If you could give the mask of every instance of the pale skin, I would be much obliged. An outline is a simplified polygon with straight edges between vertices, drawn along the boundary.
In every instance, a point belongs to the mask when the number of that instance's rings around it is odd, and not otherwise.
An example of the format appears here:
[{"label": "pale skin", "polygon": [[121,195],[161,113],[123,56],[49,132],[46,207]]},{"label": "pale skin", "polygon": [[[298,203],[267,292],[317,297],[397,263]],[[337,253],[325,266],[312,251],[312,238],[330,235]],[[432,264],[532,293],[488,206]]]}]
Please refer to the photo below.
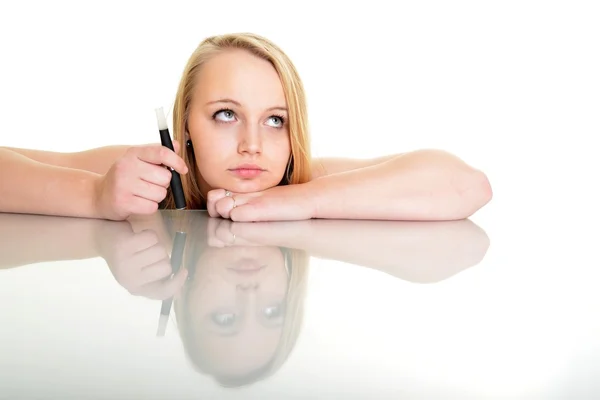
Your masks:
[{"label": "pale skin", "polygon": [[[468,218],[491,200],[492,190],[486,175],[449,152],[438,150],[420,150],[370,159],[320,158],[313,160],[311,181],[303,184],[276,186],[284,174],[291,154],[284,92],[276,72],[270,64],[243,51],[224,52],[210,60],[201,70],[193,96],[188,121],[188,136],[194,147],[201,187],[210,216],[241,221],[296,220],[316,218],[337,219],[434,220],[452,220]],[[166,195],[171,175],[164,166],[170,166],[183,175],[191,172],[178,154],[179,146],[173,152],[157,144],[144,146],[111,146],[74,153],[63,153],[0,147],[0,211],[124,220],[135,214],[152,214]],[[238,168],[242,164],[254,164],[263,171],[253,176],[244,176]]]},{"label": "pale skin", "polygon": [[[305,250],[311,257],[333,260],[374,269],[410,282],[429,283],[441,281],[481,262],[489,247],[489,239],[485,232],[469,219],[423,223],[406,221],[326,220],[278,221],[247,224],[208,216],[200,211],[193,214],[182,212],[192,221],[186,225],[197,230],[194,237],[187,238],[191,248],[205,243],[212,248],[240,246],[283,247]],[[32,215],[0,214],[0,270],[31,264],[61,260],[79,260],[100,257],[104,259],[118,282],[133,294],[160,300],[173,296],[184,282],[188,271],[182,268],[172,280],[164,281],[172,272],[169,257],[170,250],[173,246],[173,239],[166,229],[160,213],[136,216],[126,221],[108,221],[96,219],[66,218]]]},{"label": "pale skin", "polygon": [[[190,317],[190,323],[196,342],[195,349],[200,357],[210,360],[211,373],[218,375],[243,375],[267,363],[273,356],[279,344],[285,312],[284,306],[288,289],[286,272],[282,252],[276,247],[242,246],[224,249],[208,248],[198,261],[194,280],[186,296],[186,307]],[[179,293],[177,301],[183,301]]]}]

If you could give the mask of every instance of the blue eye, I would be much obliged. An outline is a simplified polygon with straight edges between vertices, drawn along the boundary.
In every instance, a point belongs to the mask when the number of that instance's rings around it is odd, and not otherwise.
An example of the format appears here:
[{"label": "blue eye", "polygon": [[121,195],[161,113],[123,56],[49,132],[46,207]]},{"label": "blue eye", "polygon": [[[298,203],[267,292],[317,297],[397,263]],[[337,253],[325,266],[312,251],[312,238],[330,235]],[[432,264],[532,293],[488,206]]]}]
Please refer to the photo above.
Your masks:
[{"label": "blue eye", "polygon": [[274,115],[269,117],[269,121],[274,122],[274,127],[278,128],[283,126],[285,121],[283,117],[282,116],[278,116]]},{"label": "blue eye", "polygon": [[232,110],[228,109],[221,109],[213,114],[213,119],[217,120],[220,122],[230,122],[234,120],[235,114]]}]

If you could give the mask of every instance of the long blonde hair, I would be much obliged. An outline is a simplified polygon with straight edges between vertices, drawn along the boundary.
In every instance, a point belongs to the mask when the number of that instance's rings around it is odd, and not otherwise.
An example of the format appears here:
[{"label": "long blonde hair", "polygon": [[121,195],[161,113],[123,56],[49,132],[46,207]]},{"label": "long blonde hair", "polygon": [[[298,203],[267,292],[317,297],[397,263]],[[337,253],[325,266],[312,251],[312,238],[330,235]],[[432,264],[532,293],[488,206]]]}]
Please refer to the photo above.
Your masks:
[{"label": "long blonde hair", "polygon": [[[188,165],[190,173],[182,176],[183,189],[188,209],[198,209],[205,206],[197,175],[197,166],[192,147],[186,146],[186,134],[190,105],[200,69],[210,58],[223,51],[234,49],[240,49],[248,51],[252,54],[271,63],[278,74],[281,81],[288,109],[289,130],[291,149],[291,155],[285,175],[282,179],[280,184],[293,184],[304,183],[310,180],[311,172],[311,158],[309,129],[305,91],[300,77],[294,65],[287,55],[276,45],[264,37],[251,33],[230,33],[206,38],[198,46],[190,57],[184,69],[179,85],[174,104],[173,117],[173,138],[180,143],[180,155]],[[171,209],[175,208],[173,196],[170,190],[160,207],[166,209]]]},{"label": "long blonde hair", "polygon": [[[203,259],[204,253],[209,250],[207,231],[209,216],[205,211],[183,211],[170,210],[161,212],[162,219],[170,244],[176,231],[186,232],[187,239],[184,250],[182,267],[187,269],[188,275],[186,282],[175,300],[173,305],[177,329],[187,358],[197,372],[211,376],[223,387],[237,387],[246,386],[268,378],[280,370],[292,354],[303,326],[304,318],[304,305],[308,287],[308,279],[310,263],[310,254],[304,250],[296,248],[278,247],[282,253],[287,276],[287,290],[284,303],[285,315],[280,338],[273,356],[263,365],[244,375],[238,376],[219,375],[213,368],[209,356],[203,352],[204,342],[194,334],[194,316],[192,312],[194,308],[190,303],[192,294],[197,288],[197,270],[208,267]],[[212,249],[218,251],[228,251],[226,249]]]}]

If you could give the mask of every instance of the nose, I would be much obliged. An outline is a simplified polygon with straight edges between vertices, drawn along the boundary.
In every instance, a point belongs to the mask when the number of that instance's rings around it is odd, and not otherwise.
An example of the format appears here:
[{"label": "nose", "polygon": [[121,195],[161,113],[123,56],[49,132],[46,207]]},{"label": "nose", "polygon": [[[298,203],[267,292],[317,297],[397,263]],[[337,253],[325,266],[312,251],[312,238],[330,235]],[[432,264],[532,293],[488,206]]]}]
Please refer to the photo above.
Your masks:
[{"label": "nose", "polygon": [[262,142],[261,133],[259,128],[253,124],[251,124],[242,126],[239,136],[238,152],[245,153],[256,154],[262,152]]}]

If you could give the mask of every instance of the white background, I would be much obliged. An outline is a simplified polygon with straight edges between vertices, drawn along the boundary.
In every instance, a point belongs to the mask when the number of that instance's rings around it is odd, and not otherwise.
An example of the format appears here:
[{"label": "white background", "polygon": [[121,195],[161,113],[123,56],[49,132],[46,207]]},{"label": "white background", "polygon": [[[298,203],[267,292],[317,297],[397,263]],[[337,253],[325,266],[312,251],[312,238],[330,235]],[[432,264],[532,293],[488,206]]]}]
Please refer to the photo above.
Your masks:
[{"label": "white background", "polygon": [[541,217],[589,215],[581,205],[593,205],[598,196],[590,188],[597,180],[595,137],[600,133],[600,77],[598,9],[594,1],[491,1],[347,2],[321,1],[309,6],[303,2],[263,1],[107,1],[2,2],[0,10],[0,110],[2,118],[0,144],[60,151],[74,151],[102,145],[158,142],[154,108],[161,105],[171,107],[183,67],[195,47],[206,36],[227,32],[250,31],[267,36],[287,52],[301,73],[307,90],[314,155],[368,157],[429,147],[447,149],[488,174],[496,196],[492,208],[537,211]]},{"label": "white background", "polygon": [[[600,299],[594,293],[598,276],[598,172],[597,141],[600,130],[600,16],[596,1],[519,1],[319,2],[308,6],[301,2],[216,1],[170,2],[2,2],[0,7],[0,145],[71,152],[101,145],[158,142],[154,107],[171,106],[183,66],[198,43],[208,35],[249,30],[266,36],[284,48],[299,69],[307,89],[314,155],[368,157],[429,147],[447,149],[488,174],[494,190],[494,200],[472,218],[487,231],[492,243],[483,266],[446,282],[431,292],[355,270],[349,271],[332,262],[313,273],[305,333],[300,338],[298,354],[282,370],[273,387],[301,387],[314,395],[330,373],[335,375],[335,386],[363,390],[358,383],[344,381],[344,366],[365,359],[373,364],[367,387],[380,391],[401,377],[465,387],[477,395],[524,398],[547,393],[552,382],[576,391],[591,381],[585,378],[598,373]],[[427,326],[427,322],[450,294],[456,307],[464,309],[460,322]],[[126,327],[125,313],[116,314],[118,296],[96,318]],[[336,313],[384,300],[390,301],[377,312],[362,310],[362,318]],[[387,336],[376,329],[358,332],[368,314],[374,325],[396,315],[402,322],[386,320]],[[132,349],[131,366],[148,363],[147,344],[141,338],[140,349]],[[390,344],[408,359],[405,364],[384,357]],[[148,314],[149,330],[154,330],[155,305],[136,304]],[[176,381],[194,386],[198,376],[191,371],[174,369],[187,378]],[[413,299],[419,292],[421,308],[393,306]],[[98,284],[93,275],[81,275],[89,290]],[[473,325],[472,334],[464,337],[457,323]],[[30,303],[7,314],[18,315],[34,306]],[[70,302],[55,296],[56,310]],[[464,354],[456,350],[458,343],[475,351]],[[119,381],[107,368],[106,382]],[[99,265],[97,279],[109,279]],[[343,287],[338,286],[340,273],[346,274]],[[22,283],[16,276],[5,285]],[[80,350],[63,348],[75,357]],[[427,342],[420,335],[429,326]],[[438,362],[434,371],[427,360]],[[407,383],[406,390],[419,391]]]}]

